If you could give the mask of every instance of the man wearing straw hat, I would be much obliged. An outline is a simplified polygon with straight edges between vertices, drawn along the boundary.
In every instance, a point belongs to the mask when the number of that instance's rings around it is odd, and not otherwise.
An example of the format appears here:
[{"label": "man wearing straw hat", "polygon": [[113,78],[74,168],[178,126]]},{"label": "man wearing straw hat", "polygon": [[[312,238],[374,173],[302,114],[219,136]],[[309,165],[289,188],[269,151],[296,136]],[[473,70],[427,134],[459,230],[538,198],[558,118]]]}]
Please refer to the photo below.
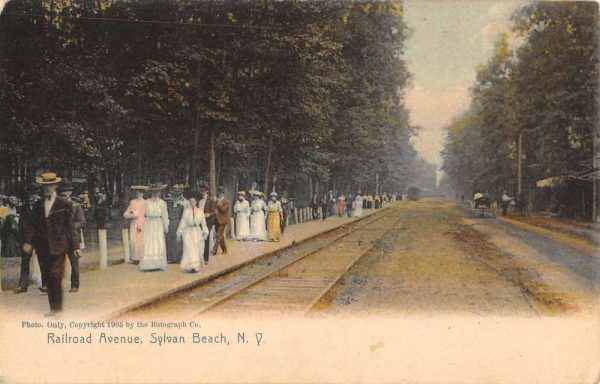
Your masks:
[{"label": "man wearing straw hat", "polygon": [[79,258],[79,244],[72,217],[72,205],[69,201],[57,196],[56,189],[61,180],[55,173],[44,173],[35,181],[42,186],[44,191],[44,198],[34,205],[31,217],[24,229],[24,242],[23,251],[30,254],[35,247],[42,269],[42,273],[46,273],[47,279],[48,298],[50,307],[49,316],[54,315],[62,310],[62,281],[64,270],[65,255],[72,251]]}]

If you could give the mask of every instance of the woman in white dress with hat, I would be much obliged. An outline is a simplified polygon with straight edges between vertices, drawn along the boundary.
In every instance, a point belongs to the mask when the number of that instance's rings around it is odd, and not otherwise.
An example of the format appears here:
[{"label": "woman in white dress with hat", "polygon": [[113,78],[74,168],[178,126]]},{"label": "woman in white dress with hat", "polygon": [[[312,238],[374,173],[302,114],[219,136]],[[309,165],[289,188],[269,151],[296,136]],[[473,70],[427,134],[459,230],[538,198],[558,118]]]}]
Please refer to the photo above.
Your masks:
[{"label": "woman in white dress with hat", "polygon": [[250,234],[249,239],[256,241],[266,241],[266,230],[265,213],[267,209],[265,201],[261,197],[263,192],[257,191],[250,191],[253,198],[250,208],[251,208],[250,225]]},{"label": "woman in white dress with hat", "polygon": [[236,240],[246,240],[250,235],[250,205],[245,197],[246,195],[245,191],[238,191],[238,199],[234,205],[235,223],[235,236]]},{"label": "woman in white dress with hat", "polygon": [[130,247],[130,253],[132,261],[139,262],[143,257],[143,235],[145,220],[146,201],[144,198],[144,191],[148,190],[148,186],[136,185],[129,187],[136,192],[136,198],[131,200],[128,207],[122,216],[126,219],[130,219],[129,237]]},{"label": "woman in white dress with hat", "polygon": [[152,197],[146,201],[145,220],[145,224],[143,234],[143,257],[139,264],[140,270],[144,271],[157,270],[167,270],[166,245],[165,235],[168,233],[169,220],[166,202],[160,198],[161,190],[165,188],[167,184],[151,184],[148,189],[151,193]]},{"label": "woman in white dress with hat", "polygon": [[352,216],[355,217],[361,217],[363,214],[363,208],[364,200],[359,192],[356,196],[353,203],[353,212]]},{"label": "woman in white dress with hat", "polygon": [[190,202],[184,210],[177,230],[177,235],[181,237],[183,241],[183,252],[180,265],[181,269],[187,272],[196,273],[202,270],[204,266],[204,261],[202,257],[204,252],[205,241],[208,237],[209,233],[203,209],[198,207],[198,203],[201,199],[201,192],[191,191],[186,191],[183,196]]}]

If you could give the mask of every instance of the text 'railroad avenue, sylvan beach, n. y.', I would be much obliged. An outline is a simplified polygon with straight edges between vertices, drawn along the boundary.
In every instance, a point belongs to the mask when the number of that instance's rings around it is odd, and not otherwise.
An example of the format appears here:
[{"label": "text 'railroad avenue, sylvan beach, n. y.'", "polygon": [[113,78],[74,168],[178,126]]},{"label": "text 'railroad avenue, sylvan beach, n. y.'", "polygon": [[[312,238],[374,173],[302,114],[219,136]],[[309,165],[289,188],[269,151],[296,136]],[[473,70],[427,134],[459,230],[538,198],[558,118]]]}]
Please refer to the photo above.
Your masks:
[{"label": "text 'railroad avenue, sylvan beach, n. y.'", "polygon": [[139,335],[128,335],[114,334],[103,332],[96,334],[90,332],[82,334],[77,334],[66,332],[48,332],[46,336],[47,340],[47,344],[142,344],[147,343],[159,346],[170,344],[179,344],[230,345],[230,340],[235,344],[253,344],[257,346],[261,346],[263,342],[263,334],[259,332],[248,334],[244,332],[238,332],[232,337],[228,337],[222,332],[211,334],[204,334],[196,332],[185,334],[178,334],[162,332],[152,332],[143,336]]}]

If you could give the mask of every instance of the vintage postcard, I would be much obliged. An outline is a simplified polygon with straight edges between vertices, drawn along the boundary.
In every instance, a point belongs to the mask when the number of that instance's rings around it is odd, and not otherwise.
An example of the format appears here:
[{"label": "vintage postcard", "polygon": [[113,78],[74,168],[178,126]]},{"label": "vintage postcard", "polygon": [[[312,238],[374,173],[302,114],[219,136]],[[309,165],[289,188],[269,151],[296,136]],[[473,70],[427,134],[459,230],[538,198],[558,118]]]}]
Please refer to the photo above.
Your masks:
[{"label": "vintage postcard", "polygon": [[600,379],[600,191],[599,4],[594,1],[473,0],[331,1],[256,0],[0,0],[0,345],[0,383],[598,383]]}]

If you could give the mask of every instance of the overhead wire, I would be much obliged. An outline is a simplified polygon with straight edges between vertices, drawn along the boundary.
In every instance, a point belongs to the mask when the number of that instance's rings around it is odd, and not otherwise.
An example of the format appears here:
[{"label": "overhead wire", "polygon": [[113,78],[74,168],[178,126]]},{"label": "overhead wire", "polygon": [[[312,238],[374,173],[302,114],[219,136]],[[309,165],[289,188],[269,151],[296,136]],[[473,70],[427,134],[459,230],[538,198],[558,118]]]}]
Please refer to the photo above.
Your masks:
[{"label": "overhead wire", "polygon": [[208,27],[243,29],[268,30],[279,31],[279,29],[264,26],[242,25],[225,24],[205,23],[190,22],[178,21],[158,20],[128,19],[123,18],[105,17],[81,16],[76,16],[57,14],[20,13],[4,11],[0,15],[1,16],[7,15],[10,16],[43,18],[53,17],[74,20],[86,20],[110,22],[135,23],[148,24],[174,25],[179,26]]}]

